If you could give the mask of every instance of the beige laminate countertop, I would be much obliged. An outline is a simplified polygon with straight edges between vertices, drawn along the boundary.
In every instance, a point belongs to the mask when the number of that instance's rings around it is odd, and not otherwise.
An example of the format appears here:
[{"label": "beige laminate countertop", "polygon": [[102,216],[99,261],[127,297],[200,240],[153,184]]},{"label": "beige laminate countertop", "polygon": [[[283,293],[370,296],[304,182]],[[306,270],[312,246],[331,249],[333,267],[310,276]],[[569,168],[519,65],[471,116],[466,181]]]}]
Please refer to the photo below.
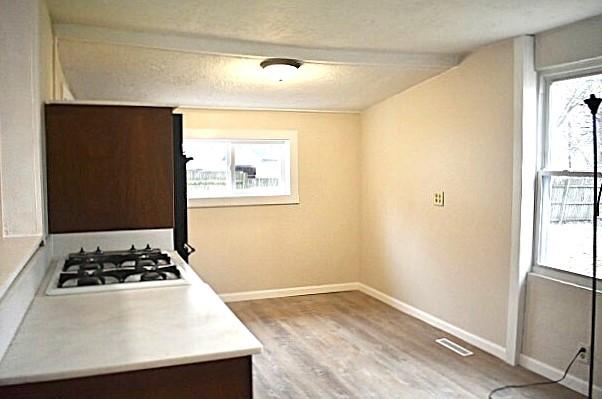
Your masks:
[{"label": "beige laminate countertop", "polygon": [[250,355],[261,352],[263,346],[220,299],[210,286],[198,279],[190,285],[169,287],[146,288],[77,295],[46,296],[42,289],[34,300],[7,352],[0,363],[0,385],[7,385],[72,378],[209,361]]}]

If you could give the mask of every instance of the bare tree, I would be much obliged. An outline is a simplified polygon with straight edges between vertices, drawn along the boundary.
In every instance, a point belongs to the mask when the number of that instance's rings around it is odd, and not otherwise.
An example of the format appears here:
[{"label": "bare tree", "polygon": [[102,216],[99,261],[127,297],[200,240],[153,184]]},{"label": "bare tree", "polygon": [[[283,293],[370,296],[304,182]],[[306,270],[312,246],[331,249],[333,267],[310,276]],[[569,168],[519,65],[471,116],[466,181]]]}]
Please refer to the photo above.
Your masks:
[{"label": "bare tree", "polygon": [[[584,80],[572,81],[576,84],[564,86],[561,95],[562,106],[560,111],[556,116],[555,127],[557,132],[562,132],[566,139],[568,162],[568,168],[581,167],[592,168],[591,142],[592,144],[591,129],[589,122],[589,113],[583,101],[586,98],[592,93],[602,94],[602,75],[594,75]],[[576,159],[582,159],[583,163],[575,162]]]}]

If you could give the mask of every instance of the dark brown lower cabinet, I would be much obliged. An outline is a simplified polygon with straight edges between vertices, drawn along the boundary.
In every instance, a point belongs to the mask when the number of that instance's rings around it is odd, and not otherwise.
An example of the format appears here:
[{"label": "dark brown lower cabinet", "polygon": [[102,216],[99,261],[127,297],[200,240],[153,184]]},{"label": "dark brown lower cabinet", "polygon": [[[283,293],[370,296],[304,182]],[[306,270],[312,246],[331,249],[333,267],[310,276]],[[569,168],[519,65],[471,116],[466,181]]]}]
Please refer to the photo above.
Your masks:
[{"label": "dark brown lower cabinet", "polygon": [[241,399],[252,398],[252,366],[251,355],[232,359],[119,373],[80,378],[0,387],[0,399],[6,399],[107,399]]}]

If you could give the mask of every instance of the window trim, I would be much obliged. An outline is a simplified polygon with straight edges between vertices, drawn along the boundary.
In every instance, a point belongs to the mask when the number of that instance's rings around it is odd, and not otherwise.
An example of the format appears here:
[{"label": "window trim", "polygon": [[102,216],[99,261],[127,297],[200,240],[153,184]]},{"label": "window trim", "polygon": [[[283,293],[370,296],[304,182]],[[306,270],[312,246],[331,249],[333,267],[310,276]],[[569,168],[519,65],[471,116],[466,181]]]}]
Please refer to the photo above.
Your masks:
[{"label": "window trim", "polygon": [[256,196],[248,195],[233,197],[205,198],[188,198],[188,208],[200,208],[242,206],[275,205],[291,205],[300,203],[299,193],[298,158],[298,132],[294,130],[260,129],[200,129],[184,128],[184,139],[244,140],[254,140],[258,141],[271,140],[289,140],[290,158],[290,195],[263,196]]},{"label": "window trim", "polygon": [[[540,248],[542,247],[542,222],[543,203],[542,176],[592,176],[594,172],[550,170],[545,167],[549,164],[550,150],[548,145],[549,129],[549,97],[550,87],[554,82],[588,76],[602,73],[602,62],[598,60],[589,60],[576,64],[564,65],[553,68],[549,68],[539,73],[538,83],[537,140],[536,169],[535,200],[533,238],[533,248],[531,272],[540,275],[569,283],[591,288],[591,277],[539,263]],[[601,171],[598,176],[602,176]]]}]

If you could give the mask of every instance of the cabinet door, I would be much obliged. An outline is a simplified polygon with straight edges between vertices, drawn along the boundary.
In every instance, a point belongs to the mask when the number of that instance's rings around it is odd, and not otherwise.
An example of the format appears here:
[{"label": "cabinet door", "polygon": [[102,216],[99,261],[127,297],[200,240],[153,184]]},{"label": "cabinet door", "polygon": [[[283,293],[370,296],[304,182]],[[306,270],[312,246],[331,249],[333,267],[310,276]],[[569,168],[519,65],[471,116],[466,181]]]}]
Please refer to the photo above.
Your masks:
[{"label": "cabinet door", "polygon": [[59,233],[135,229],[172,228],[174,223],[172,108],[150,107],[67,105],[46,105],[46,133],[49,233]]}]

